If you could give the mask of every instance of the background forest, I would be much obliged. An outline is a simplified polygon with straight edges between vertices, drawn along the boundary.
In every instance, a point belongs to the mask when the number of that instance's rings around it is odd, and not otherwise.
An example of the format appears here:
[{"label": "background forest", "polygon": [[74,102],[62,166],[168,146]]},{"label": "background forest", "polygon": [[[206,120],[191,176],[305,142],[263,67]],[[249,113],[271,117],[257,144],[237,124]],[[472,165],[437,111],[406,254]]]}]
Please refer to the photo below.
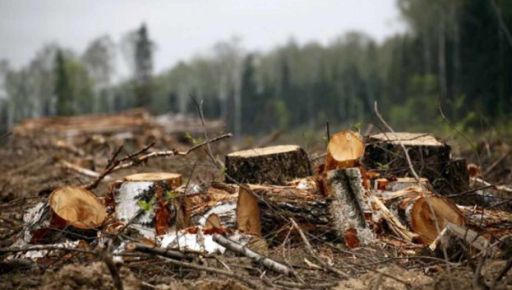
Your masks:
[{"label": "background forest", "polygon": [[[114,43],[109,36],[102,36],[92,41],[85,51],[78,52],[53,44],[42,47],[27,67],[12,69],[6,60],[0,62],[0,125],[2,131],[25,118],[42,116],[116,112],[136,107],[147,107],[153,114],[174,113],[196,113],[192,98],[203,100],[205,113],[208,118],[222,118],[236,135],[262,134],[278,129],[313,129],[323,127],[327,121],[333,124],[357,125],[372,118],[374,101],[378,101],[380,109],[397,129],[411,128],[424,129],[439,127],[439,123],[448,120],[459,129],[478,132],[490,127],[508,128],[512,123],[512,36],[509,29],[512,25],[512,2],[505,0],[397,0],[398,5],[407,30],[378,43],[365,34],[354,32],[343,35],[325,46],[317,43],[298,44],[292,39],[285,45],[264,53],[244,49],[241,41],[236,38],[216,44],[209,54],[182,61],[166,71],[156,74],[153,70],[153,55],[158,44],[151,41],[151,30],[143,24],[125,36],[120,43]],[[114,80],[114,58],[120,54],[130,67],[132,79]]]}]

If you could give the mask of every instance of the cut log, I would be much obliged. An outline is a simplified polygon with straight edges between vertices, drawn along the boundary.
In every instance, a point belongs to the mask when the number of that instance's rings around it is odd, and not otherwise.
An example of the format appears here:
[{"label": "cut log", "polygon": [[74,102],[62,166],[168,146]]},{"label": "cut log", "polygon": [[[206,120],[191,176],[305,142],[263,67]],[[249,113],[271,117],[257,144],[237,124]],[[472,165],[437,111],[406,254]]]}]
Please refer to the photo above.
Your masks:
[{"label": "cut log", "polygon": [[259,148],[234,152],[227,155],[225,160],[226,172],[226,182],[232,182],[231,178],[240,183],[285,185],[289,181],[298,178],[309,176],[312,174],[308,157],[304,150],[296,145],[282,145]]},{"label": "cut log", "polygon": [[448,222],[458,225],[464,225],[464,217],[461,211],[457,208],[455,204],[449,200],[440,196],[437,196],[427,191],[423,191],[418,188],[409,188],[409,194],[398,195],[396,199],[387,200],[389,208],[396,211],[400,219],[415,233],[419,235],[418,243],[428,244],[432,243]]},{"label": "cut log", "polygon": [[188,217],[186,213],[183,198],[176,193],[175,189],[181,185],[182,179],[180,174],[160,172],[153,173],[144,173],[131,175],[124,178],[122,182],[116,184],[114,189],[116,209],[115,212],[117,219],[126,223],[130,224],[130,227],[139,229],[143,235],[150,237],[165,234],[172,225],[178,229],[188,226]]},{"label": "cut log", "polygon": [[324,173],[333,169],[343,169],[353,167],[364,154],[365,147],[362,138],[359,133],[351,131],[342,131],[333,135],[329,141],[327,149],[326,162],[325,160]]},{"label": "cut log", "polygon": [[72,239],[92,237],[96,237],[96,229],[102,226],[107,216],[106,208],[96,196],[91,192],[80,187],[67,186],[56,189],[52,192],[47,203],[40,203],[28,211],[24,216],[24,221],[27,229],[23,232],[22,244],[30,243],[34,244],[39,243],[44,243],[57,242],[64,237]]},{"label": "cut log", "polygon": [[364,198],[365,190],[363,187],[363,180],[359,168],[351,168],[347,169],[338,169],[327,172],[326,179],[326,191],[332,202],[329,207],[330,214],[332,217],[334,225],[338,232],[343,234],[346,245],[352,248],[357,246],[362,242],[366,243],[370,241],[363,241],[357,236],[366,228],[365,211],[368,211]]}]

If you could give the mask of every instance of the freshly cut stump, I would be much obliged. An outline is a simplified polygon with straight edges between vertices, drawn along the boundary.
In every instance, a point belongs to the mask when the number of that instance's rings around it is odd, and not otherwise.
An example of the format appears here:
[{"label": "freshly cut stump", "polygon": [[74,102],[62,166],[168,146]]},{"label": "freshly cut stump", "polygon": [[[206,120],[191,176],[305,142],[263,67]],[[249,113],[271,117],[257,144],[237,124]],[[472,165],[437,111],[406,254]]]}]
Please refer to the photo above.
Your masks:
[{"label": "freshly cut stump", "polygon": [[140,231],[144,236],[149,237],[165,234],[172,225],[179,229],[188,226],[188,219],[185,209],[183,200],[174,190],[182,184],[182,179],[181,174],[161,172],[155,172],[151,173],[143,173],[126,176],[122,181],[116,183],[114,189],[116,213],[116,217],[125,223],[129,223],[131,227]]},{"label": "freshly cut stump", "polygon": [[284,185],[293,179],[310,176],[312,173],[308,157],[304,150],[296,145],[282,145],[259,148],[234,152],[227,155],[225,160],[226,172],[226,182],[232,182],[231,178],[240,183],[265,184]]},{"label": "freshly cut stump", "polygon": [[89,237],[94,238],[96,235],[96,229],[102,226],[107,216],[106,208],[96,196],[91,192],[80,187],[68,186],[55,189],[51,194],[47,203],[41,202],[27,212],[24,217],[26,228],[23,235],[24,242],[33,244],[44,243],[52,243],[60,241],[63,239],[85,239]]},{"label": "freshly cut stump", "polygon": [[364,144],[362,138],[359,133],[347,130],[339,132],[333,135],[328,143],[326,159],[324,169],[325,172],[335,169],[343,169],[353,167],[364,154],[365,145]]},{"label": "freshly cut stump", "polygon": [[389,207],[398,212],[400,218],[405,221],[412,231],[419,235],[419,242],[425,244],[429,244],[433,242],[448,223],[450,223],[461,226],[464,225],[464,215],[453,202],[440,196],[436,196],[429,192],[423,192],[418,190],[414,190],[409,194],[404,195],[391,202]]},{"label": "freshly cut stump", "polygon": [[49,198],[49,205],[53,212],[68,225],[80,229],[93,229],[102,225],[107,215],[105,207],[93,193],[80,187],[67,186],[59,188],[52,192]]}]

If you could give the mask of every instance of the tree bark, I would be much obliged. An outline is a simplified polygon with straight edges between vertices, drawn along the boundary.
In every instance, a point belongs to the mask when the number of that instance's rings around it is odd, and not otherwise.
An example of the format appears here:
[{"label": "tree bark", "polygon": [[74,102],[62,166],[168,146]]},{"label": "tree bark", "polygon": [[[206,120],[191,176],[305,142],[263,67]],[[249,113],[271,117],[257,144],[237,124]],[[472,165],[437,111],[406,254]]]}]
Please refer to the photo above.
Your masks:
[{"label": "tree bark", "polygon": [[184,228],[189,224],[183,200],[174,190],[182,184],[181,175],[172,173],[158,172],[156,173],[145,173],[126,176],[123,180],[114,187],[116,214],[117,219],[126,223],[144,228],[150,233],[154,233],[157,235],[165,234],[170,227],[174,226],[178,229]]},{"label": "tree bark", "polygon": [[304,150],[295,145],[282,145],[280,146],[275,146],[251,149],[247,150],[234,152],[227,155],[225,164],[226,168],[226,182],[232,182],[231,178],[240,183],[284,185],[293,179],[310,176],[312,173],[308,157]]}]

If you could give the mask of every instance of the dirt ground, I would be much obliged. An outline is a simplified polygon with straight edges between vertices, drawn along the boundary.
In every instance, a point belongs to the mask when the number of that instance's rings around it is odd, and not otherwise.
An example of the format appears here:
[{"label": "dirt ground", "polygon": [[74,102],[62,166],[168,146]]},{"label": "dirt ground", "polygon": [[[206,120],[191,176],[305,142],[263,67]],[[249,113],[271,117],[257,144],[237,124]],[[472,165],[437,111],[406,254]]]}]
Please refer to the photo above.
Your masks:
[{"label": "dirt ground", "polygon": [[[433,256],[419,248],[410,248],[382,243],[373,246],[348,250],[341,244],[313,240],[313,245],[320,259],[337,271],[332,271],[321,267],[299,241],[290,240],[270,249],[269,256],[293,266],[295,271],[291,277],[285,277],[271,272],[243,258],[229,254],[201,259],[198,264],[235,274],[237,278],[173,265],[161,258],[153,256],[125,257],[119,272],[125,289],[252,289],[255,283],[263,288],[308,289],[485,289],[481,281],[491,283],[505,265],[506,260],[481,260],[478,256],[448,263],[442,258]],[[0,248],[8,247],[14,243],[23,227],[22,218],[24,212],[38,202],[46,199],[54,188],[64,185],[79,185],[88,183],[94,179],[61,166],[60,160],[75,161],[84,158],[71,152],[43,144],[33,139],[19,139],[11,135],[0,140]],[[38,262],[5,260],[6,254],[0,254],[0,289],[114,289],[113,277],[100,257],[85,253],[56,251]],[[188,156],[155,159],[141,165],[114,173],[113,179],[137,172],[164,171],[181,173],[185,179],[198,184],[206,184],[214,180],[222,180],[222,171],[217,169],[208,158],[204,151],[200,150]],[[465,154],[472,159],[479,150],[480,162],[484,168],[503,158],[488,175],[492,182],[511,183],[512,157],[502,157],[509,149],[504,141],[483,143]],[[85,156],[90,156],[92,160],[88,167],[100,173],[116,147],[115,143],[87,141]],[[154,149],[185,149],[193,144],[175,140],[157,143]],[[213,150],[221,160],[224,153],[231,149],[228,141],[213,145]],[[497,284],[495,289],[512,289],[512,272]],[[108,193],[108,182],[104,182],[93,191],[100,197]],[[140,148],[137,143],[125,147],[127,153]],[[474,274],[480,262],[482,266],[482,279]]]}]

